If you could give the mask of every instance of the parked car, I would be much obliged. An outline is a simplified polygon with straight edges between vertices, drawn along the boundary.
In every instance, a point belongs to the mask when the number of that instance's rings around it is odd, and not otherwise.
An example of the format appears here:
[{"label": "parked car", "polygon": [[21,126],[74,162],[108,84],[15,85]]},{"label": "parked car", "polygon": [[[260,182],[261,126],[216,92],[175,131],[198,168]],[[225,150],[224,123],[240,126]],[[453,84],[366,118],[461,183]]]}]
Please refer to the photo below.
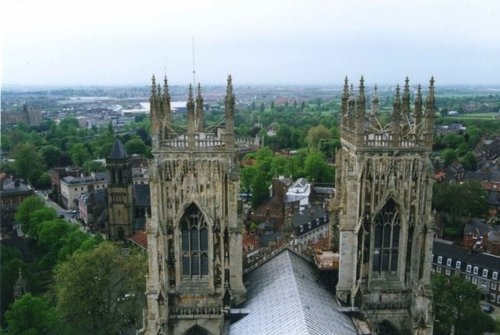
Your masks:
[{"label": "parked car", "polygon": [[485,304],[482,309],[485,313],[492,313],[494,311],[494,307],[490,304]]}]

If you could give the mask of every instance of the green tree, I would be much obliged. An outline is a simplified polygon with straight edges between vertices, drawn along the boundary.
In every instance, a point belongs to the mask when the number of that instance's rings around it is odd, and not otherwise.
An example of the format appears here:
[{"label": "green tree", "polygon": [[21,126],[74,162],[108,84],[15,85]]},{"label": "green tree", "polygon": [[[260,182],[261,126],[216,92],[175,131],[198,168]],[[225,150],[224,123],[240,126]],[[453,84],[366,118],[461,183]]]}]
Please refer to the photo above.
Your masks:
[{"label": "green tree", "polygon": [[78,334],[118,334],[139,326],[144,302],[143,290],[145,286],[146,262],[144,254],[131,252],[127,255],[118,247],[109,242],[103,242],[93,249],[86,252],[75,253],[64,262],[58,265],[55,272],[55,289],[57,304],[57,310],[64,320],[68,330]]},{"label": "green tree", "polygon": [[307,133],[306,141],[310,148],[314,150],[318,150],[319,149],[319,145],[321,140],[328,140],[332,138],[332,135],[329,129],[324,126],[320,124],[319,126],[313,127],[310,128]]},{"label": "green tree", "polygon": [[35,181],[34,186],[38,189],[45,190],[50,189],[51,185],[51,178],[48,172],[43,172],[37,180]]},{"label": "green tree", "polygon": [[446,166],[448,166],[452,163],[458,159],[457,152],[453,149],[445,149],[441,151],[441,158],[443,159],[445,167]]},{"label": "green tree", "polygon": [[332,183],[334,179],[333,169],[327,164],[323,154],[319,152],[311,152],[307,157],[304,163],[304,173],[307,178],[311,181],[317,182]]},{"label": "green tree", "polygon": [[78,166],[82,166],[84,162],[90,159],[90,154],[87,148],[84,144],[80,143],[76,143],[71,145],[69,151],[68,151],[71,158],[74,164]]},{"label": "green tree", "polygon": [[83,162],[82,168],[85,174],[89,175],[93,172],[105,172],[106,170],[106,168],[101,162],[92,160],[89,160],[84,163]]},{"label": "green tree", "polygon": [[456,335],[473,335],[495,330],[495,324],[491,317],[482,311],[479,303],[480,299],[480,293],[477,287],[458,275],[453,275],[449,277],[439,274],[434,274],[432,280],[434,296],[433,299],[435,315],[434,332],[437,335],[446,335],[450,334],[453,326]]},{"label": "green tree", "polygon": [[271,162],[271,166],[272,176],[274,177],[285,176],[289,176],[290,174],[288,162],[288,158],[284,156],[278,156],[278,155],[273,158]]},{"label": "green tree", "polygon": [[29,213],[29,220],[28,218],[29,225],[26,231],[22,230],[26,233],[34,237],[38,237],[40,231],[43,223],[47,221],[53,220],[57,218],[57,213],[54,208],[45,207],[45,203],[43,207],[35,210]]},{"label": "green tree", "polygon": [[276,141],[279,147],[282,149],[295,147],[293,141],[293,135],[294,129],[288,125],[286,124],[281,124],[278,129],[276,133]]},{"label": "green tree", "polygon": [[255,167],[251,166],[248,166],[241,169],[240,176],[240,180],[242,189],[247,195],[252,192],[252,188],[253,184],[257,171]]},{"label": "green tree", "polygon": [[4,313],[8,308],[14,299],[13,290],[16,281],[19,275],[19,270],[21,270],[25,279],[27,279],[27,275],[26,266],[18,250],[5,246],[0,244],[0,294],[1,292],[0,301],[0,316],[1,324],[5,326]]},{"label": "green tree", "polygon": [[146,155],[149,153],[149,149],[146,145],[141,139],[137,137],[133,137],[125,143],[125,150],[126,148],[128,154],[131,155],[133,154]]},{"label": "green tree", "polygon": [[472,152],[469,151],[462,157],[461,162],[465,170],[472,171],[476,171],[477,167],[477,160],[475,156]]},{"label": "green tree", "polygon": [[5,314],[6,319],[8,324],[9,334],[21,334],[25,335],[44,334],[58,334],[59,322],[54,308],[50,306],[49,302],[45,298],[32,296],[31,293],[27,293],[17,300],[16,300],[12,306]]},{"label": "green tree", "polygon": [[20,225],[23,232],[28,234],[31,232],[30,219],[31,214],[38,209],[41,209],[45,207],[45,201],[39,197],[34,195],[27,198],[23,200],[16,213],[16,220]]},{"label": "green tree", "polygon": [[448,134],[443,137],[442,142],[447,148],[457,149],[459,145],[465,142],[465,140],[463,136],[455,134]]},{"label": "green tree", "polygon": [[55,166],[59,165],[59,161],[60,161],[62,156],[62,152],[57,146],[53,145],[46,145],[40,148],[40,153],[46,166],[49,168],[55,167]]},{"label": "green tree", "polygon": [[267,179],[265,175],[262,171],[258,171],[253,183],[252,190],[252,208],[256,208],[260,205],[266,200],[268,199],[269,195],[269,188],[268,190],[269,185],[267,181]]},{"label": "green tree", "polygon": [[80,229],[78,227],[69,223],[62,219],[52,219],[54,220],[45,221],[40,224],[40,228],[38,230],[38,243],[45,251],[41,261],[42,265],[51,268],[55,265],[58,259],[59,250],[63,247],[64,239],[62,239],[72,231]]},{"label": "green tree", "polygon": [[482,188],[480,183],[476,181],[467,181],[461,184],[448,184],[442,183],[434,184],[433,193],[433,207],[439,211],[457,217],[471,216],[480,217],[485,215],[489,207],[486,191]]},{"label": "green tree", "polygon": [[34,184],[40,177],[43,171],[43,166],[42,159],[40,155],[37,151],[34,145],[30,143],[23,143],[15,147],[13,157],[15,161],[13,166],[17,177],[25,179]]}]

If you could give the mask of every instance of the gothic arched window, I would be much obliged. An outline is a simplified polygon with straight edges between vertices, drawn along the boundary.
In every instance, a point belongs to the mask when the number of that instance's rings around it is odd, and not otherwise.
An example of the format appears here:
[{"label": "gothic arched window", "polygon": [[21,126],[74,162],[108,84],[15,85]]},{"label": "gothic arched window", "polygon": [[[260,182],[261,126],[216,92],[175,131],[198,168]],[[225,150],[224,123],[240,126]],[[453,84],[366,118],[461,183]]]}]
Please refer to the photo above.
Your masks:
[{"label": "gothic arched window", "polygon": [[378,214],[375,220],[374,225],[373,269],[373,271],[378,273],[387,272],[396,272],[397,270],[399,249],[400,229],[400,217],[395,204],[391,198]]},{"label": "gothic arched window", "polygon": [[202,213],[196,205],[192,204],[186,210],[181,220],[181,241],[182,263],[182,275],[186,277],[197,276],[204,276],[208,275],[208,234],[207,223]]}]

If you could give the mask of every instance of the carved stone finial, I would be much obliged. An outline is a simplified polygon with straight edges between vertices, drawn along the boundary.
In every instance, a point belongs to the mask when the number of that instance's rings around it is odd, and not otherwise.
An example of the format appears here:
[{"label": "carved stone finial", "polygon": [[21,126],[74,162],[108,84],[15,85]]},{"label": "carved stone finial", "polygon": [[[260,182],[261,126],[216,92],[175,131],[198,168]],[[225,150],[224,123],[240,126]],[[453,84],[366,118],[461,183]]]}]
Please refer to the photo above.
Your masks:
[{"label": "carved stone finial", "polygon": [[151,83],[152,81],[151,90],[151,94],[154,95],[155,95],[157,90],[156,89],[156,82],[154,74],[152,77]]},{"label": "carved stone finial", "polygon": [[196,131],[201,132],[203,131],[204,115],[203,103],[203,99],[201,91],[201,87],[200,83],[198,83],[196,100],[195,121],[195,127]]}]

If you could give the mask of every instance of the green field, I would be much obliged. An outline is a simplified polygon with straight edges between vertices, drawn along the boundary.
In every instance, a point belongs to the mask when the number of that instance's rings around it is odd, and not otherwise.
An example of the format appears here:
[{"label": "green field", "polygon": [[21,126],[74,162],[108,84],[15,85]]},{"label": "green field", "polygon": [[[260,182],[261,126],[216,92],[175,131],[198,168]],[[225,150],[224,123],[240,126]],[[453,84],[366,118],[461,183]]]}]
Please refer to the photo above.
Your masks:
[{"label": "green field", "polygon": [[454,116],[448,116],[445,118],[456,119],[469,119],[467,120],[474,119],[492,120],[496,119],[496,115],[498,115],[498,113],[471,113],[467,114],[462,114]]}]

